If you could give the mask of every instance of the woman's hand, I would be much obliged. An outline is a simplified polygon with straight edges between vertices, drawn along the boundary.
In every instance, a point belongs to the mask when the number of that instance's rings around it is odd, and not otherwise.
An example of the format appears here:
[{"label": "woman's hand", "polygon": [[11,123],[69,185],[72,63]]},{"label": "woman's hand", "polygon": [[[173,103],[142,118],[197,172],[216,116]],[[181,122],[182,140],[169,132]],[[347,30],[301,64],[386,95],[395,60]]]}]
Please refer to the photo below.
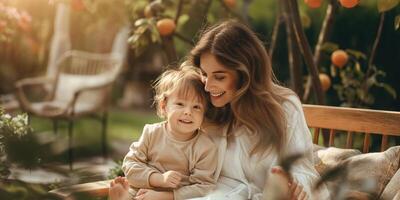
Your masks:
[{"label": "woman's hand", "polygon": [[291,194],[290,197],[291,200],[308,200],[308,196],[304,189],[302,185],[301,185],[296,181],[286,172],[281,168],[279,167],[273,167],[270,171],[274,174],[280,175],[283,177],[288,181],[288,185],[290,193]]},{"label": "woman's hand", "polygon": [[173,192],[163,191],[156,191],[149,189],[140,189],[137,193],[135,199],[138,200],[173,200]]},{"label": "woman's hand", "polygon": [[289,189],[291,193],[291,200],[306,200],[308,199],[308,195],[307,194],[304,190],[303,186],[301,185],[297,182],[293,180],[290,182],[289,183]]}]

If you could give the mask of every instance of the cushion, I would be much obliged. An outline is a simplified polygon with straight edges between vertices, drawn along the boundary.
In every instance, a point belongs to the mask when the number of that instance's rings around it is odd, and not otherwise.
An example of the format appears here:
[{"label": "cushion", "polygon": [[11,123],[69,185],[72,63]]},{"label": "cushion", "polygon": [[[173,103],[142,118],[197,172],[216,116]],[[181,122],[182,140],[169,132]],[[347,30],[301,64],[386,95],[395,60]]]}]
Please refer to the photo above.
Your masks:
[{"label": "cushion", "polygon": [[396,194],[394,198],[392,199],[395,200],[400,200],[400,189]]},{"label": "cushion", "polygon": [[[374,194],[380,194],[385,188],[385,187],[395,174],[399,167],[400,157],[400,146],[390,148],[384,152],[361,154],[361,151],[350,149],[341,149],[332,147],[320,149],[314,152],[314,166],[320,174],[329,168],[334,167],[338,164],[344,161],[348,162],[347,175],[347,181],[343,182],[339,178],[332,181],[325,182],[330,192],[337,191],[344,188],[347,191],[361,191]],[[397,194],[392,191],[397,189],[388,189],[386,195],[394,197]],[[395,180],[393,185],[400,185]]]},{"label": "cushion", "polygon": [[395,195],[397,195],[397,198],[400,200],[400,170],[399,168],[393,177],[392,177],[390,181],[386,186],[382,194],[381,199],[395,199]]},{"label": "cushion", "polygon": [[326,148],[321,146],[317,145],[314,144],[313,150],[314,150],[313,156],[314,162],[314,166],[318,172],[320,174],[326,170],[327,168],[331,168],[335,166],[340,162],[350,157],[361,154],[362,153],[358,150],[354,149],[344,149],[333,147]]}]

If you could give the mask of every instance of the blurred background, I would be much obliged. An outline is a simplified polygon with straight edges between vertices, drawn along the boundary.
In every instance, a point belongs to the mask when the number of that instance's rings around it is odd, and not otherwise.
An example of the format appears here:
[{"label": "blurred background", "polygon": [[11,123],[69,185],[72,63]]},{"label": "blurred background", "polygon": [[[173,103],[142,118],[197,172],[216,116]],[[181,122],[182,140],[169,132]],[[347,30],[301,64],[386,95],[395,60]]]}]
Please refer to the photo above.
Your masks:
[{"label": "blurred background", "polygon": [[[0,0],[0,106],[13,116],[26,112],[30,114],[30,126],[35,139],[23,144],[30,146],[36,141],[39,146],[31,146],[40,149],[28,167],[29,173],[23,170],[18,158],[11,161],[3,157],[2,171],[4,180],[13,180],[16,184],[34,183],[49,189],[63,184],[102,179],[107,176],[114,176],[118,171],[118,161],[123,158],[131,142],[137,140],[144,124],[160,121],[152,106],[152,92],[150,84],[166,68],[179,66],[198,39],[200,31],[208,25],[227,19],[236,19],[250,26],[264,43],[271,56],[275,74],[282,84],[293,89],[304,103],[400,111],[400,100],[398,96],[400,89],[400,7],[397,1],[355,0],[353,5],[344,5],[339,1],[331,0],[297,1],[296,13],[284,4],[288,1],[246,0],[50,0]],[[65,66],[109,66],[99,71],[110,70],[108,77],[98,76],[109,84],[105,101],[90,112],[100,111],[100,123],[88,118],[62,118],[61,106],[56,102],[72,100],[62,96],[74,92],[79,86],[86,83],[71,79],[63,87],[52,82],[40,85],[34,77],[42,77],[54,80],[62,80],[58,67],[75,75],[79,74]],[[313,90],[310,81],[310,67],[317,68],[322,91]],[[93,94],[77,100],[77,106],[81,102],[91,104],[105,95]],[[311,51],[313,67],[301,53],[306,49],[300,45],[302,40]],[[295,24],[302,26],[300,32],[305,34],[305,41],[294,37]],[[33,172],[50,174],[49,181],[35,180]],[[71,157],[69,145],[73,145],[74,171],[68,170],[68,161]],[[87,166],[96,166],[100,168],[96,173],[88,173]],[[7,152],[15,152],[23,147],[14,144]],[[70,121],[74,121],[73,134],[69,136]],[[35,102],[45,102],[44,107],[37,108]],[[400,140],[392,138],[390,144],[399,144]],[[9,190],[3,189],[1,195],[10,195]],[[361,149],[361,140],[353,145]],[[33,170],[44,166],[47,170],[41,171]],[[43,98],[47,93],[52,94],[50,99]],[[338,137],[339,144],[346,139]],[[9,185],[8,181],[2,181],[2,185]],[[67,52],[74,52],[68,59]],[[319,94],[323,96],[323,100],[318,98]],[[91,65],[90,62],[101,63]]]}]

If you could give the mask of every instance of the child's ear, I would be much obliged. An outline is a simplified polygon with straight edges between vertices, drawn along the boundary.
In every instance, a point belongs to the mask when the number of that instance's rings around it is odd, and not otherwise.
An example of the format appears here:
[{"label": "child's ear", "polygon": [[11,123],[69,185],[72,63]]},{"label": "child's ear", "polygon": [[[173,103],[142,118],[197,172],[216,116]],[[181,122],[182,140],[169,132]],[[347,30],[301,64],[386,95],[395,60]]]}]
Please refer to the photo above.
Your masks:
[{"label": "child's ear", "polygon": [[159,102],[159,107],[163,115],[166,113],[166,103],[167,105],[166,99],[164,99]]}]

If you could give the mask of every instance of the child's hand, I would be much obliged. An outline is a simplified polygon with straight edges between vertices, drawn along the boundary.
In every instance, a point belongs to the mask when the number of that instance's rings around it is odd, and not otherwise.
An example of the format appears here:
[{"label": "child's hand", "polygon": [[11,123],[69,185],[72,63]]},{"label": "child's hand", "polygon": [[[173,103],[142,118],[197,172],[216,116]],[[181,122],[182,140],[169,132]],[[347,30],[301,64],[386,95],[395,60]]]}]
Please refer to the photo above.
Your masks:
[{"label": "child's hand", "polygon": [[170,170],[172,171],[168,171],[162,174],[163,176],[163,183],[164,187],[171,188],[176,188],[178,187],[180,183],[182,178],[182,174],[178,172],[174,171]]},{"label": "child's hand", "polygon": [[173,194],[172,192],[164,191],[156,191],[148,189],[140,189],[137,193],[135,199],[138,200],[157,200],[161,199],[166,200],[172,200],[173,198]]}]

